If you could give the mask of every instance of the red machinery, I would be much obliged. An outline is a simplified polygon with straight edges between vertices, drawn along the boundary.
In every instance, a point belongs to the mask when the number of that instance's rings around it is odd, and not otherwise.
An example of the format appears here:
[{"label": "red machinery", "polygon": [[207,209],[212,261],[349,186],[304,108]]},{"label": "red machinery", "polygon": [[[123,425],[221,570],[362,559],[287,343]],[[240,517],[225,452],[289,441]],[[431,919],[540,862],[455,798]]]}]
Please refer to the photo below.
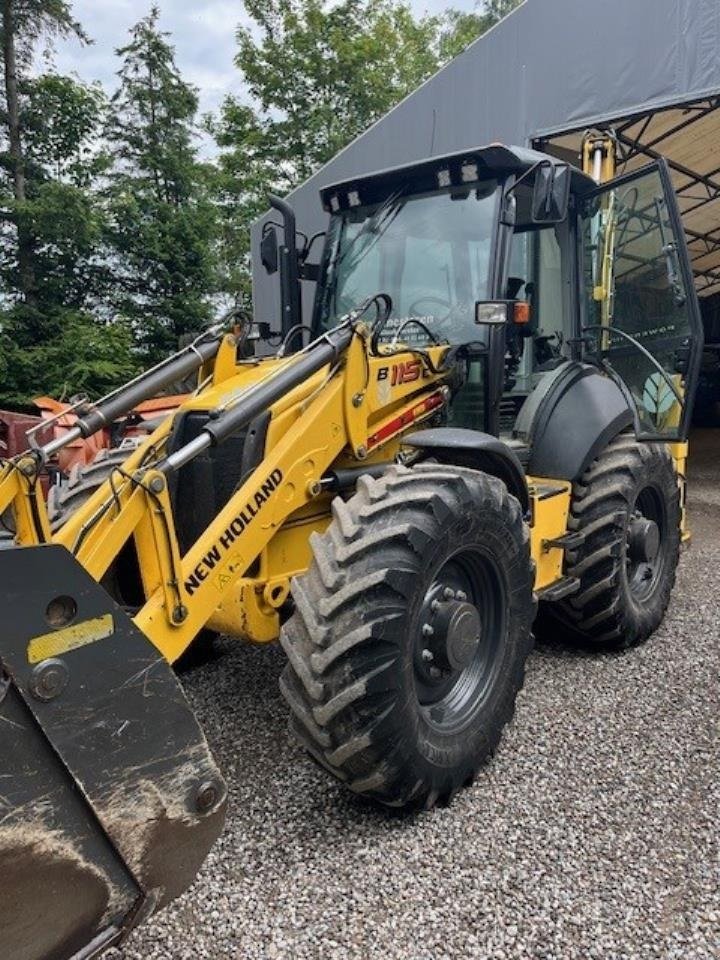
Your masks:
[{"label": "red machinery", "polygon": [[[79,438],[62,448],[57,455],[57,461],[43,478],[43,484],[46,488],[52,481],[54,471],[66,476],[76,464],[84,466],[93,461],[101,449],[116,446],[125,438],[143,434],[143,424],[160,419],[177,407],[184,397],[174,395],[155,398],[141,403],[125,418],[85,439]],[[40,411],[40,416],[0,410],[0,459],[9,458],[28,449],[31,445],[28,433],[36,443],[45,443],[66,433],[76,423],[77,415],[72,404],[64,403],[48,397],[38,397],[34,402]]]}]

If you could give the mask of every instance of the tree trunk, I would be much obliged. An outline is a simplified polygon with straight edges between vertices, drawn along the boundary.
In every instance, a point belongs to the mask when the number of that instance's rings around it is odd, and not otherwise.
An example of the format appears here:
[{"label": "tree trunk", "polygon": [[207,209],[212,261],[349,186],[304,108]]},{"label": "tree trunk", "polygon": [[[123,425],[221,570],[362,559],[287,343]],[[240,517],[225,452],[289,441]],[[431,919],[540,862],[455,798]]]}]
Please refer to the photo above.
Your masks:
[{"label": "tree trunk", "polygon": [[[12,172],[14,197],[17,204],[23,204],[26,199],[26,187],[25,164],[22,141],[16,53],[16,24],[14,14],[14,0],[2,0],[3,51],[7,117],[7,128],[10,164]],[[34,238],[25,225],[23,211],[17,211],[15,218],[18,240],[18,254],[19,284],[22,295],[28,304],[35,304],[34,245]]]}]

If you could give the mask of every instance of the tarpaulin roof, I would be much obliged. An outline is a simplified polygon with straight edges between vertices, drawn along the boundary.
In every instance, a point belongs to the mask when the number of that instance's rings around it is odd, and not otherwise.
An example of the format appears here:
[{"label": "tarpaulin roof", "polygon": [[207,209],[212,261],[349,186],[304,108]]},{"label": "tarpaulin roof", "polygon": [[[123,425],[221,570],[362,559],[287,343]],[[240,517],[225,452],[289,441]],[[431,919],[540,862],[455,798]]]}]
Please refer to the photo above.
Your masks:
[{"label": "tarpaulin roof", "polygon": [[[498,141],[567,149],[575,159],[584,128],[612,125],[619,135],[627,170],[661,153],[671,164],[701,295],[720,290],[720,83],[720,1],[711,0],[527,0],[517,9],[349,145],[290,196],[301,228],[311,235],[327,223],[319,198],[320,187],[374,170]],[[263,320],[277,314],[277,283],[266,276],[256,254],[254,280],[256,315]],[[261,222],[253,227],[253,251],[257,254]]]}]

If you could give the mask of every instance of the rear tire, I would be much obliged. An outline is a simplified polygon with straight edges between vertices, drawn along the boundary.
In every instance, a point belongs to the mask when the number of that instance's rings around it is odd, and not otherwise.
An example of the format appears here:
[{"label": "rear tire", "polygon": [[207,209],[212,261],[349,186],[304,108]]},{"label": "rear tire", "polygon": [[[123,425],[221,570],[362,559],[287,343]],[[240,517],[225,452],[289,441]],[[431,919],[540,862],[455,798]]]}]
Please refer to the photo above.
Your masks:
[{"label": "rear tire", "polygon": [[[632,435],[622,434],[609,444],[573,487],[568,529],[586,534],[583,545],[567,554],[566,575],[580,579],[580,591],[560,602],[540,605],[546,632],[551,625],[570,641],[595,648],[623,649],[642,643],[656,630],[664,616],[675,580],[680,544],[680,498],[677,478],[669,452],[664,445],[638,442]],[[647,558],[644,541],[650,535],[655,536],[648,521],[657,528],[658,545],[655,559]]]},{"label": "rear tire", "polygon": [[512,714],[532,643],[531,626],[535,611],[528,533],[519,503],[498,480],[475,470],[433,463],[412,468],[393,467],[379,480],[362,477],[350,501],[334,500],[334,520],[324,535],[312,535],[314,560],[307,574],[292,583],[296,611],[283,628],[280,639],[289,659],[280,686],[291,710],[291,727],[312,757],[355,792],[390,806],[431,807],[437,802],[448,803],[459,788],[472,781],[479,767],[493,753]]}]

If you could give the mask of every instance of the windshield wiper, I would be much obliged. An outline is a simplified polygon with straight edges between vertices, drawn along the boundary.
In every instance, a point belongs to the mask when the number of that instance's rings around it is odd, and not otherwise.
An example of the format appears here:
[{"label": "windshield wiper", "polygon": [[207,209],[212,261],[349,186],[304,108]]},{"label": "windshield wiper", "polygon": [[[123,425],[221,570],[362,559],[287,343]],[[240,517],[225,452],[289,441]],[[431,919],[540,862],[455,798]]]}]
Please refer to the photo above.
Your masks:
[{"label": "windshield wiper", "polygon": [[338,254],[332,265],[332,277],[328,286],[326,304],[335,303],[335,297],[339,276],[338,268],[356,248],[360,240],[369,234],[373,234],[373,239],[357,252],[356,258],[348,264],[348,270],[354,269],[368,254],[394,221],[401,208],[399,200],[400,194],[399,190],[387,198],[385,202],[364,222],[358,232]]},{"label": "windshield wiper", "polygon": [[360,250],[358,257],[349,265],[354,268],[367,254],[384,234],[394,221],[401,207],[399,200],[399,191],[396,191],[363,223],[359,231],[337,258],[335,265],[336,267],[345,261],[349,255],[356,247],[359,241],[368,234],[373,234],[373,240]]}]

